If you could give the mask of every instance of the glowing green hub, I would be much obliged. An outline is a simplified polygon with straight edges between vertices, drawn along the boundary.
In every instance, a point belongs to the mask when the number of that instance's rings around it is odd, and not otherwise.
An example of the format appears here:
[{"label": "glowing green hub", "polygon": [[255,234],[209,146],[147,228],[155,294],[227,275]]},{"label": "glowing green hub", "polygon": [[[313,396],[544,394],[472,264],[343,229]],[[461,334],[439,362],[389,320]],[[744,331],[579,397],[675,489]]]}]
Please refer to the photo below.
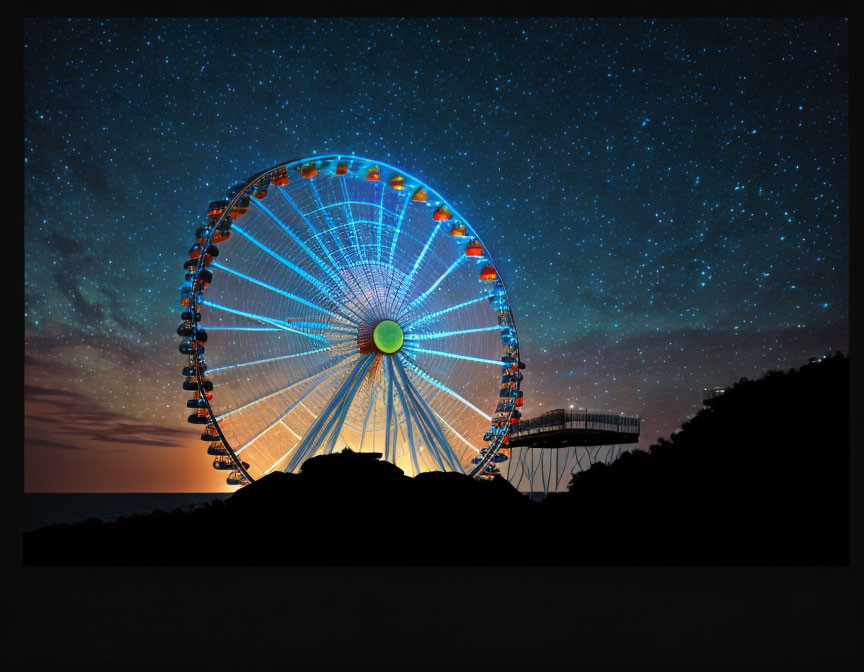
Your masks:
[{"label": "glowing green hub", "polygon": [[389,320],[384,320],[375,327],[373,334],[373,339],[376,347],[382,352],[386,354],[391,354],[396,352],[403,346],[404,337],[402,329],[396,322]]}]

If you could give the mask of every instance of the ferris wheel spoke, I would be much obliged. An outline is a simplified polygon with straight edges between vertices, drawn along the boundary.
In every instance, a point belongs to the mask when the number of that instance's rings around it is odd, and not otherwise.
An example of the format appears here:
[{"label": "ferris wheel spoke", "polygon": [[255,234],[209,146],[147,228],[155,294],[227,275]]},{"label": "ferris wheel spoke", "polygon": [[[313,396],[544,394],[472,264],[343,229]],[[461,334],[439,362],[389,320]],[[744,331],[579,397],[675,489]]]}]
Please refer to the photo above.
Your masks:
[{"label": "ferris wheel spoke", "polygon": [[307,332],[288,326],[288,324],[276,319],[254,314],[220,305],[210,301],[202,299],[199,303],[202,305],[245,317],[272,325],[281,330],[302,335],[315,340],[325,343],[329,343],[326,338],[317,334]]},{"label": "ferris wheel spoke", "polygon": [[[319,209],[328,225],[328,229],[330,236],[341,255],[344,263],[349,264],[350,260],[346,257],[344,247],[338,237],[334,232],[336,228],[327,208],[324,207],[316,186],[313,180],[310,184],[310,188],[313,199],[318,205]],[[299,209],[298,212],[305,221],[308,221],[308,214],[299,213]]]},{"label": "ferris wheel spoke", "polygon": [[237,413],[248,409],[264,401],[294,388],[318,377],[337,368],[350,360],[350,358],[346,358],[324,368],[311,375],[292,383],[264,396],[249,402],[233,410],[217,416],[215,420],[220,421]]},{"label": "ferris wheel spoke", "polygon": [[348,195],[346,180],[344,176],[338,179],[345,200],[339,204],[345,207],[346,220],[350,225],[353,232],[358,256],[361,263],[366,263],[367,259],[361,245],[359,234],[351,206],[353,202]]},{"label": "ferris wheel spoke", "polygon": [[[340,253],[345,264],[344,268],[349,269],[352,263],[346,254],[345,248],[336,232],[342,227],[337,227],[330,214],[323,204],[317,189],[313,181],[310,185],[314,201],[318,204],[319,208],[316,212],[321,211],[329,227],[326,231],[330,236]],[[366,303],[374,315],[375,309],[371,302],[358,284],[360,291],[358,295],[351,286],[350,291],[359,302],[365,299]],[[307,216],[300,213],[304,220],[308,221]],[[353,278],[353,273],[349,271],[349,275]],[[323,238],[324,231],[320,234]],[[346,282],[346,289],[349,284]],[[359,238],[357,238],[358,242],[359,247]]]},{"label": "ferris wheel spoke", "polygon": [[[325,285],[305,271],[258,241],[248,233],[241,229],[239,226],[235,225],[234,229],[255,245],[293,271],[311,285],[321,294],[327,298],[335,310],[341,315],[347,319],[352,320],[337,310],[336,306],[344,305],[344,303],[336,298]],[[355,314],[355,318],[363,320],[360,316]]]},{"label": "ferris wheel spoke", "polygon": [[288,235],[337,286],[341,286],[345,283],[336,271],[341,269],[341,267],[334,268],[328,265],[317,255],[288,227],[277,217],[258,199],[252,199],[252,202],[263,212],[283,231]]},{"label": "ferris wheel spoke", "polygon": [[393,294],[392,301],[387,304],[388,309],[392,309],[396,306],[401,304],[405,295],[410,291],[411,284],[414,276],[433,242],[440,228],[440,223],[433,228],[432,232],[408,275],[403,277],[396,290]]},{"label": "ferris wheel spoke", "polygon": [[[383,277],[381,283],[375,278],[376,269],[380,274],[380,262],[370,262],[370,255],[366,253],[366,248],[372,248],[376,258],[380,257],[376,243],[372,242],[361,244],[357,230],[357,224],[367,224],[374,227],[379,227],[390,228],[390,225],[382,224],[376,221],[357,217],[349,214],[349,222],[354,232],[354,236],[357,241],[358,256],[358,263],[350,265],[346,268],[350,271],[358,266],[362,269],[366,279],[365,288],[376,288],[383,287]],[[360,291],[360,296],[364,298],[372,316],[380,319],[384,314],[382,297],[378,296],[380,292],[375,292],[370,296],[353,273],[350,273]],[[346,225],[334,225],[334,230],[348,226]]]},{"label": "ferris wheel spoke", "polygon": [[397,241],[401,232],[402,224],[407,212],[408,206],[411,202],[410,197],[405,197],[404,200],[403,206],[399,214],[393,216],[396,216],[397,222],[394,231],[394,233],[389,252],[389,264],[392,266]]},{"label": "ferris wheel spoke", "polygon": [[[354,330],[347,329],[324,323],[318,323],[299,320],[299,321],[290,321],[298,318],[289,318],[289,321],[281,320],[273,320],[281,325],[280,326],[268,327],[259,327],[212,325],[202,325],[200,328],[206,331],[232,331],[277,332],[285,331],[288,324],[292,325],[294,328],[305,329],[316,331],[332,331],[353,334]],[[327,341],[331,343],[338,343],[343,341]],[[355,340],[351,338],[344,341]],[[202,301],[201,305],[205,305]]]},{"label": "ferris wheel spoke", "polygon": [[316,304],[294,294],[287,292],[248,275],[228,267],[221,263],[214,261],[213,266],[276,293],[322,313],[337,319],[347,320],[351,324],[357,324],[345,316],[325,309]]},{"label": "ferris wheel spoke", "polygon": [[410,361],[400,354],[400,358],[408,370],[414,372],[418,377],[450,395],[465,405],[473,410],[487,421],[491,421],[491,415],[485,413],[449,387],[434,378],[416,364]]},{"label": "ferris wheel spoke", "polygon": [[405,340],[426,340],[443,338],[471,333],[494,331],[500,331],[502,327],[498,324],[493,326],[467,329],[445,332],[437,332],[421,333],[409,332],[406,327],[405,334]]},{"label": "ferris wheel spoke", "polygon": [[292,447],[285,454],[280,456],[277,460],[270,465],[264,472],[265,475],[269,473],[275,469],[278,464],[291,455],[291,454],[298,444],[299,440],[292,445]]},{"label": "ferris wheel spoke", "polygon": [[422,353],[463,360],[496,365],[500,366],[503,363],[499,360],[494,360],[488,359],[453,353],[431,350],[414,346],[403,346],[403,349],[411,353]]},{"label": "ferris wheel spoke", "polygon": [[479,453],[479,449],[472,444],[454,428],[436,411],[435,415],[456,437],[460,439],[463,443],[474,451]]},{"label": "ferris wheel spoke", "polygon": [[[352,294],[358,305],[365,303],[372,315],[376,310],[351,270],[354,264],[348,257],[337,232],[342,226],[336,224],[330,216],[328,208],[323,206],[320,196],[315,185],[310,184],[315,202],[321,207],[304,215],[289,197],[283,192],[285,197],[307,225],[318,243],[336,266],[328,247],[322,241],[325,235],[328,234],[341,254],[344,265],[338,269],[346,272],[357,286],[356,288],[346,280],[341,281],[342,286]],[[363,268],[367,268],[368,260],[361,246],[355,220],[350,214],[350,206],[348,207],[349,221],[353,231],[356,244],[358,260]],[[328,225],[327,229],[319,232],[309,221],[308,214],[322,212]],[[366,313],[366,318],[370,320],[370,314]]]},{"label": "ferris wheel spoke", "polygon": [[[390,298],[395,278],[395,273],[393,273],[394,265],[394,255],[397,241],[401,231],[402,223],[406,215],[408,206],[411,202],[411,198],[405,197],[402,208],[396,219],[396,224],[393,228],[393,235],[388,258],[387,266],[391,271],[387,282],[387,286],[385,296]],[[387,299],[385,298],[385,307],[387,303]]]},{"label": "ferris wheel spoke", "polygon": [[280,332],[284,330],[276,327],[252,327],[230,326],[206,325],[202,325],[201,328],[206,331],[234,331],[267,332]]},{"label": "ferris wheel spoke", "polygon": [[[283,188],[276,189],[297,214],[305,224],[320,247],[332,264],[334,269],[341,270],[341,268],[332,255],[328,247],[320,236],[318,230],[302,212],[301,210]],[[315,186],[310,184],[313,188]]]},{"label": "ferris wheel spoke", "polygon": [[238,454],[241,452],[277,425],[281,423],[285,428],[299,440],[303,438],[298,435],[284,422],[284,418],[296,408],[299,406],[306,408],[302,403],[309,395],[337,369],[351,359],[345,359],[338,363],[334,366],[317,373],[274,393],[271,397],[306,382],[318,378],[318,380],[312,385],[295,401],[291,404],[271,422],[257,435],[234,452]]},{"label": "ferris wheel spoke", "polygon": [[447,308],[430,314],[405,321],[404,324],[406,330],[413,329],[437,317],[467,306],[477,303],[488,298],[484,295]]},{"label": "ferris wheel spoke", "polygon": [[336,346],[331,346],[299,353],[295,353],[263,359],[247,362],[224,365],[207,370],[208,373],[213,373],[219,371],[267,363],[282,360],[310,355],[316,354],[333,350]]},{"label": "ferris wheel spoke", "polygon": [[459,256],[443,274],[422,294],[409,303],[404,309],[404,314],[400,304],[399,312],[400,316],[409,313],[424,302],[440,284],[462,264],[467,257],[463,256]]},{"label": "ferris wheel spoke", "polygon": [[339,388],[333,395],[323,411],[307,430],[301,443],[285,470],[291,473],[303,461],[310,452],[322,446],[326,452],[328,445],[332,450],[332,444],[336,439],[355,395],[376,355],[368,354],[360,357]]},{"label": "ferris wheel spoke", "polygon": [[383,183],[381,183],[381,195],[380,204],[377,206],[378,212],[377,241],[376,248],[377,259],[380,263],[382,254],[382,230],[384,213],[385,211],[383,207],[385,192],[385,188]]}]

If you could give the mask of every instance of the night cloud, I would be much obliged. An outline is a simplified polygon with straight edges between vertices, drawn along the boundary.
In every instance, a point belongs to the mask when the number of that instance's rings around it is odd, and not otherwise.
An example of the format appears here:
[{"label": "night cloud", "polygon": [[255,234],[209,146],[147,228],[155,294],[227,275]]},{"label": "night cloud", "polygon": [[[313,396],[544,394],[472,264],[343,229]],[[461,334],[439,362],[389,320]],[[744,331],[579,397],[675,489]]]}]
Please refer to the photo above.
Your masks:
[{"label": "night cloud", "polygon": [[188,441],[190,434],[182,425],[166,426],[143,423],[130,416],[115,412],[100,405],[83,395],[65,390],[26,385],[24,391],[25,417],[29,425],[37,429],[48,430],[54,435],[81,437],[89,441],[118,445],[133,445],[167,447],[178,446],[184,440]]}]

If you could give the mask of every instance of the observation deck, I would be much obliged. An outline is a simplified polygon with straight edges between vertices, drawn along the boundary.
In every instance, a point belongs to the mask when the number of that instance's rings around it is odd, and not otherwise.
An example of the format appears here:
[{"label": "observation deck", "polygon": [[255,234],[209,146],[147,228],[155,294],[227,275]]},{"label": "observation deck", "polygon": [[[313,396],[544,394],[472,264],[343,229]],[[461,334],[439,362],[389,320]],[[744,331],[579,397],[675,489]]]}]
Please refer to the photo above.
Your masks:
[{"label": "observation deck", "polygon": [[640,434],[641,420],[638,416],[628,416],[608,412],[576,411],[566,411],[562,409],[554,409],[532,419],[523,420],[513,425],[510,435],[510,447],[560,448],[582,446],[603,446],[625,444],[638,442]]}]

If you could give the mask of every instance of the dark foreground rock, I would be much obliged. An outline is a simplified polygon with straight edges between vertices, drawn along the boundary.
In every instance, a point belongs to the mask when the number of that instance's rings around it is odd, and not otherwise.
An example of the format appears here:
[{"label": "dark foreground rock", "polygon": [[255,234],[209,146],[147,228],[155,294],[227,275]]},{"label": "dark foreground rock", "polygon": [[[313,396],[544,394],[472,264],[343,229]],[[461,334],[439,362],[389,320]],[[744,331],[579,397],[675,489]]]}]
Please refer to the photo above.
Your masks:
[{"label": "dark foreground rock", "polygon": [[628,452],[610,466],[597,465],[573,479],[569,491],[535,504],[501,478],[481,483],[461,474],[433,472],[410,478],[394,465],[347,451],[306,461],[299,474],[272,473],[223,500],[216,500],[195,511],[156,512],[105,523],[94,518],[80,524],[54,526],[23,534],[25,565],[451,565],[841,565],[849,562],[849,518],[848,359],[839,356],[786,373],[770,372],[759,381],[742,381],[688,422],[668,441],[662,439],[647,452]]}]

